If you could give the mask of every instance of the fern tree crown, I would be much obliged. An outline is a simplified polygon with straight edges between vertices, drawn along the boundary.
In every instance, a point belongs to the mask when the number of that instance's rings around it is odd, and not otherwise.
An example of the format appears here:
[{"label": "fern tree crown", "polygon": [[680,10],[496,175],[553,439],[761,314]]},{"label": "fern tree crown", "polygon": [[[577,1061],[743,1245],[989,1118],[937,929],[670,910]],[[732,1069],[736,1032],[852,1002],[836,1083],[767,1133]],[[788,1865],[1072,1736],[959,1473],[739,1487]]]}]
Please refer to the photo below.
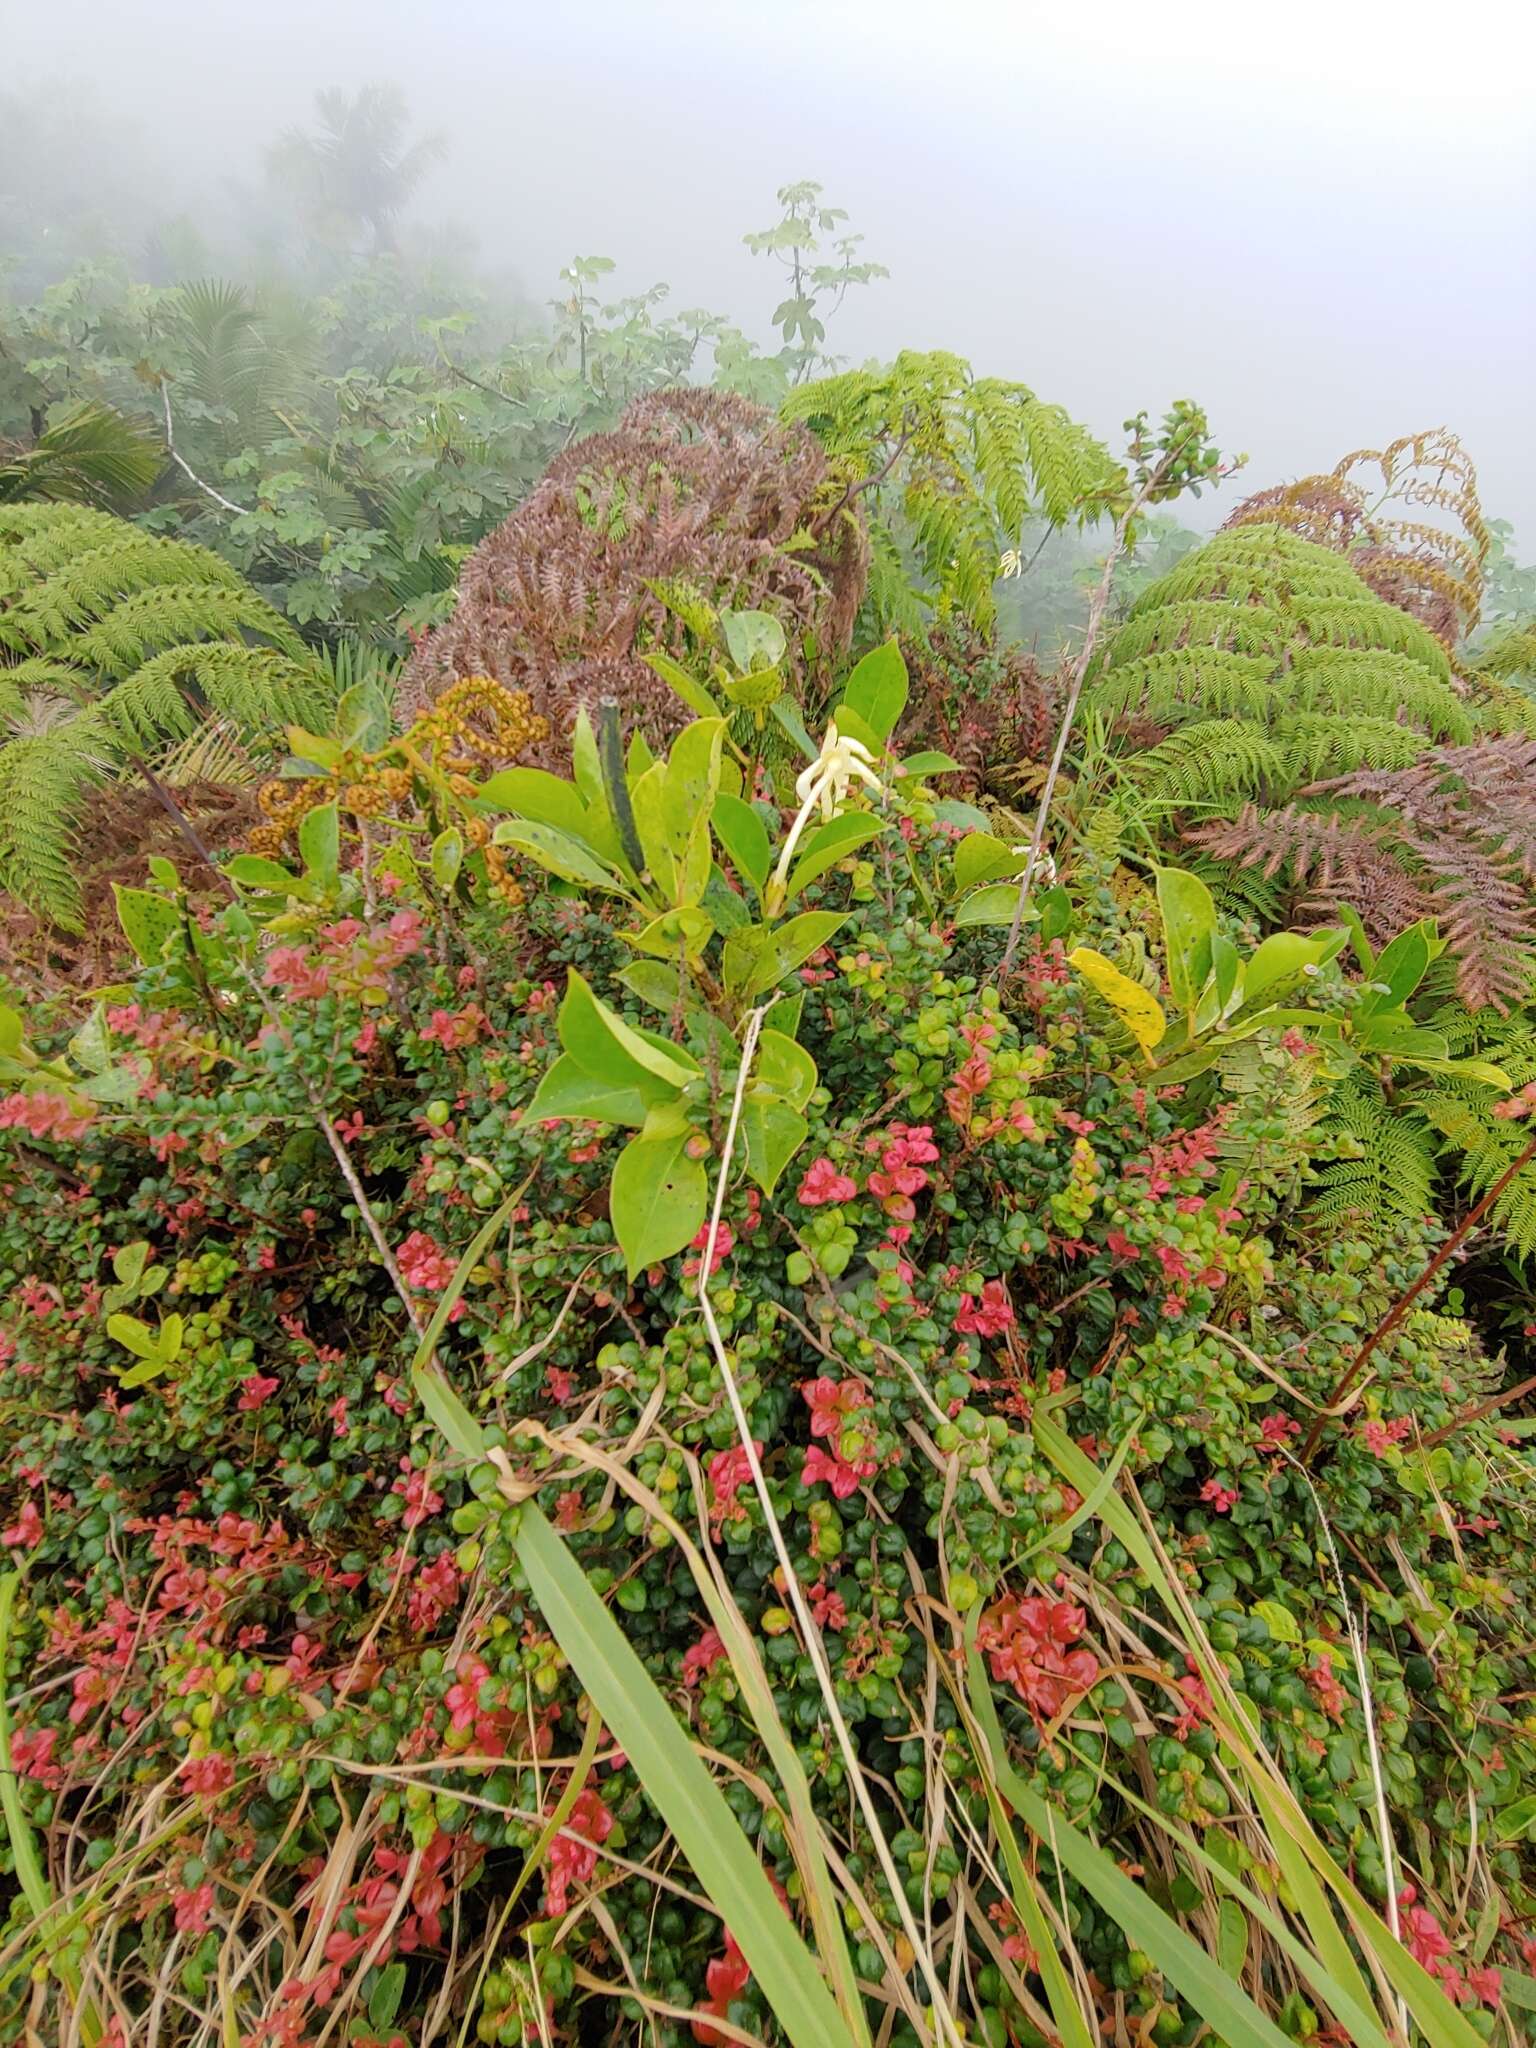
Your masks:
[{"label": "fern tree crown", "polygon": [[190,543],[153,537],[111,515],[68,504],[0,505],[0,887],[64,928],[78,928],[81,900],[72,860],[83,810],[93,789],[143,759],[151,761],[213,720],[252,747],[264,748],[287,722],[315,723],[329,693],[321,670],[287,622],[212,553]]}]

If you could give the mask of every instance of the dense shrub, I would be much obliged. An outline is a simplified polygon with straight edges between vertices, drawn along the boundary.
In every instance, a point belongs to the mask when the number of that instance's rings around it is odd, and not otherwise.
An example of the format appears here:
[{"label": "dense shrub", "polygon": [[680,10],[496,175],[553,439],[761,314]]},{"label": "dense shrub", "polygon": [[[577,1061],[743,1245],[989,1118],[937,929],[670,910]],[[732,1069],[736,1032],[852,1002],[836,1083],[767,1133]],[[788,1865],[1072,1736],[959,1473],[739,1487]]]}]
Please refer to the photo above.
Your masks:
[{"label": "dense shrub", "polygon": [[[5,1545],[28,1578],[12,1636],[13,1760],[54,1888],[82,1908],[56,1939],[54,1973],[125,2043],[158,1997],[162,2038],[313,2042],[345,2010],[358,2040],[417,2039],[446,2019],[488,2041],[619,2038],[712,2039],[712,2015],[778,2038],[732,1935],[689,1879],[649,1788],[602,1730],[518,1562],[518,1507],[432,1430],[410,1370],[420,1324],[451,1297],[437,1352],[520,1496],[536,1496],[698,1744],[798,1922],[807,1908],[783,1782],[678,1544],[690,1533],[748,1624],[838,1858],[859,1977],[905,2002],[887,2038],[912,2044],[924,2003],[901,1912],[971,1947],[958,2005],[977,2039],[1045,2041],[1040,1966],[985,1847],[987,1771],[951,1656],[973,1618],[1014,1764],[1066,1825],[1079,1821],[1199,1929],[1212,1894],[1187,1840],[1263,1892],[1274,1878],[1216,1682],[1245,1694],[1311,1828],[1385,1912],[1370,1746],[1330,1545],[1365,1603],[1374,1726],[1416,1955],[1485,2023],[1531,1923],[1516,1820],[1536,1783],[1526,1455],[1475,1408],[1492,1372],[1467,1324],[1423,1293],[1341,1413],[1320,1414],[1435,1239],[1406,1232],[1394,1251],[1296,1233],[1291,1200],[1310,1165],[1289,1109],[1318,1052],[1294,1027],[1258,1035],[1243,1087],[1160,1086],[1056,938],[1038,937],[1001,1000],[990,932],[954,922],[955,830],[919,784],[890,834],[825,870],[808,895],[843,921],[769,1012],[816,1062],[802,1144],[769,1195],[738,1174],[724,1144],[742,1054],[718,1016],[642,974],[598,897],[537,893],[510,919],[467,862],[446,893],[426,862],[383,861],[367,882],[310,837],[311,868],[285,893],[254,886],[199,931],[147,896],[124,906],[146,964],[70,1043],[4,1018]],[[570,1027],[571,973],[710,1079],[686,1104],[687,1157],[729,1184],[721,1231],[628,1273],[610,1219],[611,1129],[527,1114]],[[1106,2023],[1121,2009],[1163,2042],[1195,2038],[1194,2007],[1038,1839],[1029,1851]],[[751,1480],[757,1457],[905,1894],[893,1897],[850,1782]],[[1087,1476],[1111,1465],[1146,1515],[1171,1577],[1153,1578]],[[1264,1991],[1300,2039],[1317,2034],[1315,2001],[1287,1962]],[[701,1260],[754,1449],[740,1441],[698,1301]],[[1079,934],[1114,949],[1139,942],[1106,892],[1078,905]],[[1309,990],[1319,1020],[1359,998],[1334,965]],[[11,1972],[9,2031],[30,1992]],[[455,1267],[500,1210],[461,1283]]]}]

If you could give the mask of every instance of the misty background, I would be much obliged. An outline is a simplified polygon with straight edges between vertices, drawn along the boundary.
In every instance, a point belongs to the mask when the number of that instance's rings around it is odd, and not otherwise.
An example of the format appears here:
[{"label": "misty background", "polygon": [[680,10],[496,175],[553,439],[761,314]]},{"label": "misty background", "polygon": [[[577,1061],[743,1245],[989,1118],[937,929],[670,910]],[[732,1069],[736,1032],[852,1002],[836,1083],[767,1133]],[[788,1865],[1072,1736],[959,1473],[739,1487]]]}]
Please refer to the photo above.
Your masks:
[{"label": "misty background", "polygon": [[[939,346],[1028,383],[1118,444],[1125,415],[1187,395],[1204,405],[1222,445],[1252,458],[1234,497],[1423,426],[1449,424],[1476,458],[1488,512],[1536,534],[1536,441],[1528,392],[1536,327],[1536,126],[1529,90],[1536,16],[1513,0],[1459,14],[1436,4],[1306,0],[1277,11],[1194,0],[1158,7],[1109,0],[1075,20],[1063,6],[866,4],[749,6],[591,0],[579,9],[460,0],[430,10],[381,0],[270,0],[259,8],[179,0],[148,6],[60,0],[7,21],[9,137],[0,147],[0,250],[51,232],[78,254],[81,221],[131,265],[163,224],[183,215],[205,239],[210,268],[240,276],[260,262],[266,153],[282,129],[311,120],[317,89],[387,81],[405,93],[415,132],[438,131],[446,150],[413,199],[407,223],[534,310],[557,294],[559,269],[576,254],[614,257],[605,298],[667,282],[671,309],[705,305],[768,345],[781,278],[741,240],[778,219],[774,190],[793,178],[816,178],[891,277],[848,296],[828,334],[828,349],[847,361]],[[1202,524],[1222,507],[1186,509]]]}]

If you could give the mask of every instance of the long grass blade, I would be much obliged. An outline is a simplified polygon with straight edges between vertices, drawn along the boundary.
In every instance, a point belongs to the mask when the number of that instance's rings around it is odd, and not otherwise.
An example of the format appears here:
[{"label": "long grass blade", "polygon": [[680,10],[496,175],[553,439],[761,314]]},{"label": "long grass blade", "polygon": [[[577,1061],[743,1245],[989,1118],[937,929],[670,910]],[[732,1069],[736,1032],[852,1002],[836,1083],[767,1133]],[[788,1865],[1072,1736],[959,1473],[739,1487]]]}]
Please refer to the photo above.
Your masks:
[{"label": "long grass blade", "polygon": [[846,2048],[852,2039],[817,1965],[779,1903],[738,1822],[664,1699],[566,1546],[531,1501],[522,1507],[516,1549],[538,1603],[558,1642],[674,1834],[691,1868],[727,1923],[787,2038],[798,2048]]}]

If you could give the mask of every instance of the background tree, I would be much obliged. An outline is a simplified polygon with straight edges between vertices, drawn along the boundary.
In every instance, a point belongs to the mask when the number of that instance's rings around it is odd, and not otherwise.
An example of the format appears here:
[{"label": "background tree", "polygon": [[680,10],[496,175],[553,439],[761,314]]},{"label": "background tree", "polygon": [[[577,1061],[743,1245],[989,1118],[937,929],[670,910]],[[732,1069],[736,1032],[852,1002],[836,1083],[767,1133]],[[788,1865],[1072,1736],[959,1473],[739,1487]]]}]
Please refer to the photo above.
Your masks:
[{"label": "background tree", "polygon": [[312,131],[290,129],[273,149],[268,160],[273,176],[295,196],[308,229],[323,243],[350,245],[364,229],[371,235],[374,252],[394,247],[396,221],[423,179],[447,152],[443,138],[435,134],[409,139],[409,115],[402,95],[392,86],[371,83],[350,94],[340,87],[317,94],[318,128]]}]

